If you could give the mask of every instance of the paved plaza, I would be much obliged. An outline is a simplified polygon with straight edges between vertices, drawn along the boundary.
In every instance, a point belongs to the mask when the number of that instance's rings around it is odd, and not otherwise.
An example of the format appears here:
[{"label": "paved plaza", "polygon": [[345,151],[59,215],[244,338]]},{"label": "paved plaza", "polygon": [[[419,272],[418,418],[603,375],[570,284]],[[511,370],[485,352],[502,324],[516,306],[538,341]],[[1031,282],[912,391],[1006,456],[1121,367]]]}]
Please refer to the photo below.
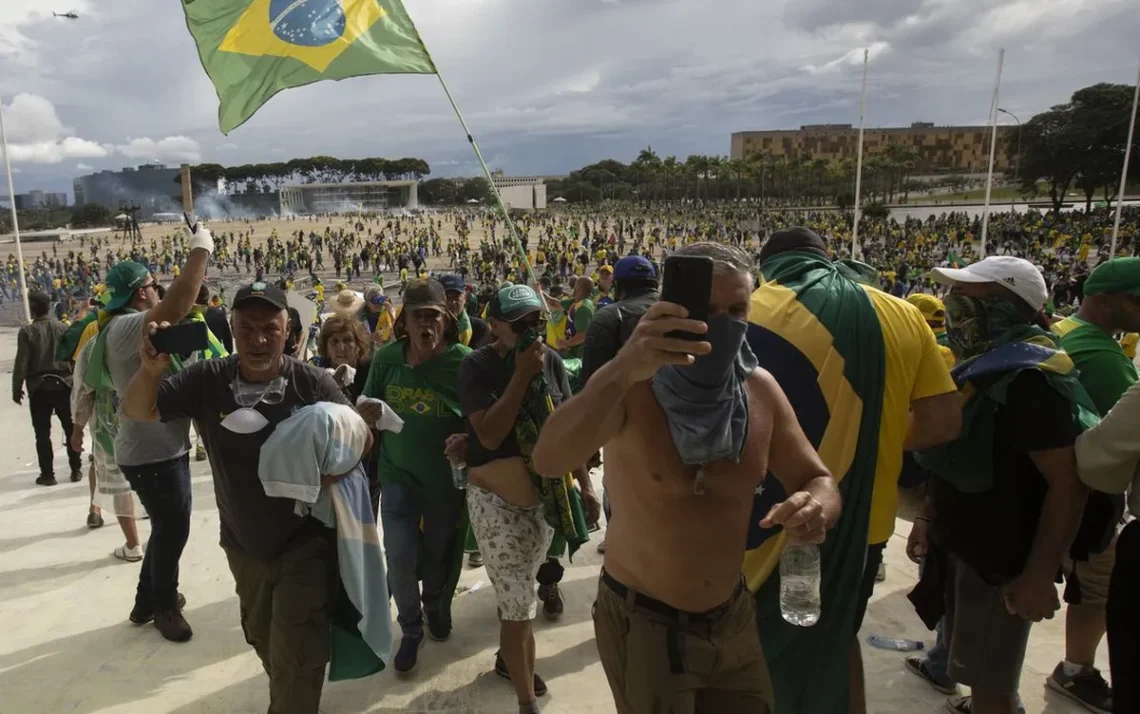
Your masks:
[{"label": "paved plaza", "polygon": [[[0,714],[111,714],[175,712],[181,714],[265,712],[268,700],[267,680],[253,651],[243,640],[232,579],[218,544],[218,518],[208,463],[193,463],[194,509],[191,536],[181,563],[181,589],[188,601],[185,613],[196,634],[188,644],[169,644],[151,626],[135,627],[127,621],[140,566],[113,559],[111,551],[123,541],[114,520],[95,532],[85,528],[88,498],[87,482],[68,483],[65,454],[57,450],[56,467],[60,485],[50,488],[35,486],[35,450],[27,403],[20,408],[6,398],[0,406],[0,642]],[[427,642],[415,677],[403,681],[387,671],[367,679],[326,685],[321,711],[329,714],[384,713],[497,714],[517,711],[512,688],[491,672],[497,640],[494,597],[484,570],[465,569],[460,585],[466,589],[455,601],[453,639],[443,644]],[[602,558],[590,542],[567,568],[563,586],[567,609],[560,621],[536,621],[538,669],[551,688],[542,702],[546,714],[609,714],[615,710],[595,648],[590,612]],[[904,598],[918,574],[903,552],[909,523],[900,519],[887,552],[887,580],[878,586],[862,634],[931,639]],[[903,653],[865,648],[869,710],[872,714],[941,712],[945,699],[903,669]],[[1022,693],[1030,714],[1068,714],[1083,711],[1044,687],[1044,679],[1063,654],[1063,617],[1034,627],[1022,681]],[[0,334],[0,372],[9,378],[15,351],[15,330],[1,329]],[[1107,672],[1107,654],[1103,644],[1097,665]],[[144,542],[150,529],[144,520],[139,529]],[[58,445],[63,446],[57,423],[52,433]]]}]

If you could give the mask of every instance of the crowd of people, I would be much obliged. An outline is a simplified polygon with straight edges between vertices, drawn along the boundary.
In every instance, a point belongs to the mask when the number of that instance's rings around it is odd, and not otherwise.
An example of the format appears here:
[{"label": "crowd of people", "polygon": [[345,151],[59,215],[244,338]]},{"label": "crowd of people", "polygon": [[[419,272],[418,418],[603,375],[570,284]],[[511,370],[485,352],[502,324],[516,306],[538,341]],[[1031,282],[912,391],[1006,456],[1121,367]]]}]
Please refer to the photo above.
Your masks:
[{"label": "crowd of people", "polygon": [[[1054,579],[1065,578],[1066,648],[1047,685],[1095,712],[1140,712],[1136,687],[1140,535],[1127,513],[1138,514],[1140,388],[1133,360],[1140,315],[1139,213],[1128,207],[1116,258],[1108,257],[1109,213],[998,214],[990,219],[987,258],[979,259],[979,222],[961,213],[908,221],[869,221],[852,256],[850,229],[838,212],[760,212],[746,206],[626,206],[617,214],[582,208],[504,221],[474,212],[355,217],[350,224],[254,240],[254,223],[216,236],[205,228],[113,251],[103,237],[63,257],[42,255],[30,266],[32,323],[20,330],[12,396],[29,395],[43,486],[55,484],[49,424],[54,413],[66,431],[71,480],[82,480],[84,431],[91,431],[91,528],[111,512],[126,538],[116,557],[143,562],[129,618],[178,643],[191,639],[178,567],[191,525],[190,455],[198,442],[213,474],[224,551],[241,602],[241,628],[269,674],[270,713],[317,712],[326,677],[364,677],[386,667],[412,677],[426,640],[443,643],[452,633],[452,604],[464,559],[484,567],[495,592],[501,634],[492,670],[513,685],[521,714],[536,712],[548,687],[535,668],[534,617],[562,615],[562,566],[605,522],[604,563],[593,613],[599,654],[618,712],[827,713],[867,710],[858,634],[898,512],[900,483],[919,483],[927,495],[906,547],[923,573],[910,599],[938,640],[929,654],[908,658],[906,668],[949,696],[950,711],[1014,714],[1029,629],[1061,608]],[[812,627],[795,626],[781,617],[779,562],[790,544],[819,547],[821,615]],[[659,299],[664,261],[672,255],[710,261],[714,272],[704,320]],[[204,321],[207,339],[182,355],[160,353],[152,340],[160,331]],[[318,316],[309,339],[287,292],[308,272]],[[1106,630],[1112,665],[1112,687],[1094,664]],[[362,529],[382,532],[383,558],[370,550]],[[150,518],[151,538],[143,549],[135,519]],[[227,272],[243,285],[228,298],[220,287]],[[605,464],[604,499],[592,481]],[[338,283],[326,297],[320,274]]]}]

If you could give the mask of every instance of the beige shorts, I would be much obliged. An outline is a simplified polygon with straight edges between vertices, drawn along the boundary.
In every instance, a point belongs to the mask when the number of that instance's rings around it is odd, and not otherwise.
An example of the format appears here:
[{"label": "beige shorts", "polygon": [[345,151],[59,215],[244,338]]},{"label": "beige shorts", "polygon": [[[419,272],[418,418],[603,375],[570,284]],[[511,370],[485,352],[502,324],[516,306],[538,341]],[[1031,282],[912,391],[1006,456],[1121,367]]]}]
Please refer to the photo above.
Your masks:
[{"label": "beige shorts", "polygon": [[1066,558],[1064,564],[1065,580],[1064,601],[1069,604],[1105,607],[1108,597],[1109,584],[1115,563],[1117,536],[1114,535],[1108,547],[1100,553],[1091,554],[1087,560],[1074,561]]},{"label": "beige shorts", "polygon": [[470,521],[484,559],[484,566],[494,589],[501,619],[507,621],[530,621],[537,615],[537,603],[535,593],[535,581],[539,568],[545,559],[554,531],[546,522],[541,505],[528,508],[514,505],[491,492],[470,484],[467,490],[467,498]]}]

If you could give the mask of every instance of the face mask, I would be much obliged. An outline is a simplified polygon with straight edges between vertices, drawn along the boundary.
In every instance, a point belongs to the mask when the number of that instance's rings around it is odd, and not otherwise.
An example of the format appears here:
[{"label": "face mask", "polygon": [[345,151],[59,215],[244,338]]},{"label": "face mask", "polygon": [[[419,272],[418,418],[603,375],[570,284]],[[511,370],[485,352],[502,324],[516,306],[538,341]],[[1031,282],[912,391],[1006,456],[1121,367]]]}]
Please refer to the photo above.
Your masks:
[{"label": "face mask", "polygon": [[288,382],[284,377],[279,376],[267,384],[251,384],[243,380],[239,375],[230,385],[236,402],[240,408],[228,415],[221,423],[222,427],[232,432],[245,435],[257,433],[266,427],[270,421],[255,408],[258,403],[270,405],[278,404],[284,400],[286,386]]},{"label": "face mask", "polygon": [[712,387],[721,385],[729,379],[741,350],[747,330],[747,323],[737,319],[726,313],[722,313],[707,319],[708,330],[701,339],[711,344],[712,349],[709,354],[697,356],[691,365],[677,367],[688,380],[699,386]]},{"label": "face mask", "polygon": [[1029,320],[1009,301],[992,297],[982,298],[951,294],[945,299],[947,340],[953,353],[960,358],[968,358],[984,352],[989,344],[1012,328],[1031,324]]}]

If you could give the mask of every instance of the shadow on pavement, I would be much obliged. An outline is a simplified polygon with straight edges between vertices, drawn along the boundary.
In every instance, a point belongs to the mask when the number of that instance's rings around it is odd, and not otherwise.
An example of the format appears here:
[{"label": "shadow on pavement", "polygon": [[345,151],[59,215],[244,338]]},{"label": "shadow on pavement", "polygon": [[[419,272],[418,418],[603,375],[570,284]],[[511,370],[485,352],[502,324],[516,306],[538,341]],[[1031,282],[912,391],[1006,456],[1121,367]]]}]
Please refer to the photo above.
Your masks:
[{"label": "shadow on pavement", "polygon": [[3,694],[2,710],[14,712],[68,712],[72,714],[88,714],[153,696],[158,690],[198,669],[220,662],[250,650],[238,628],[238,605],[235,597],[186,611],[186,617],[195,630],[194,640],[184,644],[167,643],[151,625],[135,626],[125,620],[110,626],[47,642],[0,656],[0,690]]}]

